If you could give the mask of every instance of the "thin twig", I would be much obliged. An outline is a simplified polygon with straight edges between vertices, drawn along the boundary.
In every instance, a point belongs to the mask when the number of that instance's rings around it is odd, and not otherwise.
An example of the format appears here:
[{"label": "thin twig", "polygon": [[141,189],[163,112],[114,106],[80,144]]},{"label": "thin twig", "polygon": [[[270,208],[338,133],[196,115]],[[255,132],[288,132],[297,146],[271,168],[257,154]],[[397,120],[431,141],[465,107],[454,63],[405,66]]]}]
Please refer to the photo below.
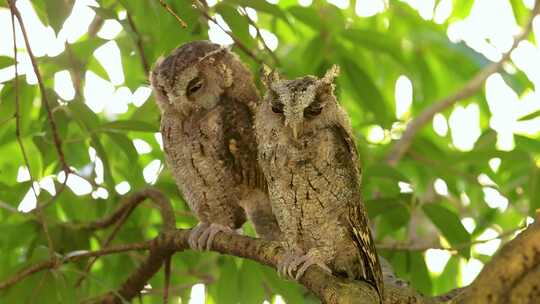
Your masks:
[{"label": "thin twig", "polygon": [[44,105],[46,110],[48,119],[51,129],[55,147],[57,151],[62,168],[67,176],[70,171],[69,167],[66,162],[64,154],[62,148],[62,143],[58,133],[57,127],[53,117],[49,102],[47,96],[47,92],[35,57],[31,48],[28,36],[21,16],[19,11],[16,6],[14,0],[7,0],[10,6],[10,9],[17,19],[23,36],[28,54],[31,60],[32,66],[37,78],[42,98],[43,105]]},{"label": "thin twig", "polygon": [[[34,182],[35,182],[27,153],[26,152],[21,136],[21,129],[20,120],[21,116],[20,111],[19,88],[18,83],[18,56],[16,39],[15,18],[17,10],[14,2],[8,1],[9,6],[10,4],[12,27],[13,43],[15,74],[14,82],[15,100],[15,112],[16,130],[15,130],[17,141],[21,151],[26,168],[27,167],[30,179],[31,188],[36,200],[36,209],[38,220],[42,226],[48,247],[50,258],[54,260],[55,254],[54,245],[52,241],[47,223],[43,215],[42,209],[39,203],[39,196]],[[19,26],[24,32],[24,28],[21,20],[19,20]]]},{"label": "thin twig", "polygon": [[518,231],[522,230],[526,228],[526,226],[522,226],[503,232],[495,237],[483,240],[473,240],[469,242],[453,245],[455,246],[449,247],[443,246],[437,243],[428,245],[424,244],[399,243],[387,243],[377,244],[377,249],[389,250],[408,251],[426,251],[430,249],[436,249],[449,251],[456,252],[461,249],[469,247],[473,245],[482,244],[496,240],[503,239],[510,236],[514,234]]},{"label": "thin twig", "polygon": [[242,8],[242,12],[245,17],[250,25],[254,27],[256,32],[256,37],[263,46],[267,52],[268,53],[269,53],[273,60],[275,64],[275,65],[280,66],[280,62],[278,58],[272,50],[271,50],[262,36],[260,29],[254,20],[251,19],[244,8]]},{"label": "thin twig", "polygon": [[494,73],[501,69],[505,62],[509,60],[512,52],[519,44],[522,40],[526,39],[531,31],[534,17],[540,13],[540,0],[537,0],[528,21],[523,30],[519,35],[515,37],[514,42],[509,51],[505,53],[499,61],[492,63],[479,72],[458,91],[447,97],[435,102],[416,117],[407,125],[406,129],[399,140],[395,143],[390,151],[387,155],[386,161],[389,165],[394,166],[398,164],[409,148],[416,134],[427,124],[431,121],[434,115],[448,108],[458,102],[474,95],[482,86],[487,78]]},{"label": "thin twig", "polygon": [[[160,211],[164,225],[164,231],[175,229],[175,222],[174,213],[170,201],[158,190],[154,188],[148,188],[137,192],[125,198],[120,207],[110,216],[104,220],[94,222],[89,224],[83,225],[83,227],[93,229],[103,229],[113,224],[115,225],[112,232],[102,244],[102,248],[107,248],[114,239],[129,216],[141,202],[148,198],[150,198],[157,206]],[[98,257],[90,260],[84,269],[84,273],[89,272],[91,268],[96,261]],[[75,284],[76,288],[83,282],[86,277],[81,275]]]},{"label": "thin twig", "polygon": [[[133,204],[130,209],[123,213],[119,220],[116,222],[112,232],[107,238],[101,245],[102,248],[108,248],[113,239],[114,239],[129,216],[135,208]],[[94,257],[87,263],[83,271],[83,274],[87,274],[91,269],[95,262],[97,261],[98,257]],[[85,275],[80,275],[74,286],[78,289],[87,276]]]},{"label": "thin twig", "polygon": [[151,241],[145,241],[137,243],[118,245],[95,251],[84,251],[68,253],[67,255],[60,259],[52,259],[38,263],[20,271],[16,274],[3,282],[0,283],[0,290],[5,289],[19,282],[32,274],[45,270],[55,268],[62,264],[79,260],[84,258],[108,255],[118,253],[140,250],[149,250]]},{"label": "thin twig", "polygon": [[148,62],[144,51],[144,47],[141,35],[132,19],[131,14],[127,12],[127,17],[128,23],[135,37],[135,42],[143,67],[146,76],[148,76],[150,72],[150,67]]},{"label": "thin twig", "polygon": [[222,31],[226,33],[243,52],[251,58],[258,64],[260,65],[265,64],[264,60],[260,59],[230,31],[227,30],[218,23],[215,19],[210,16],[204,8],[204,7],[199,1],[195,0],[194,0],[195,6],[204,18],[218,26]]},{"label": "thin twig", "polygon": [[167,3],[163,0],[159,0],[160,4],[178,21],[183,28],[186,28],[187,26],[186,22],[181,19]]}]

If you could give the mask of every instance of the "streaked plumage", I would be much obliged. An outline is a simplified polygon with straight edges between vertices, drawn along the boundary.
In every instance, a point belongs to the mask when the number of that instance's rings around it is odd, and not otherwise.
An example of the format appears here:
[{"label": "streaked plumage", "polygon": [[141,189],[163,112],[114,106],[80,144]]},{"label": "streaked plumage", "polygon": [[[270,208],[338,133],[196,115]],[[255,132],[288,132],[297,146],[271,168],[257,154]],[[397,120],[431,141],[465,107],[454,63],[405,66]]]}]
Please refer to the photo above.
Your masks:
[{"label": "streaked plumage", "polygon": [[266,77],[267,93],[256,114],[256,130],[259,148],[259,161],[267,180],[272,207],[282,232],[286,248],[289,254],[279,267],[282,273],[299,278],[310,265],[316,264],[331,271],[335,274],[368,281],[382,294],[383,287],[381,270],[359,190],[360,171],[357,152],[348,116],[338,103],[333,93],[333,79],[339,72],[335,65],[321,78],[307,76],[292,80],[281,80],[274,72]]},{"label": "streaked plumage", "polygon": [[256,158],[256,146],[253,125],[253,111],[260,98],[253,83],[252,75],[236,56],[227,49],[207,41],[196,41],[184,45],[175,50],[172,54],[158,62],[151,75],[151,81],[161,114],[161,128],[167,163],[186,201],[197,216],[201,222],[194,230],[190,239],[191,246],[198,249],[209,247],[216,231],[232,231],[240,227],[246,221],[246,213],[253,222],[258,233],[267,238],[276,238],[279,232],[269,205],[264,178],[260,171]]}]

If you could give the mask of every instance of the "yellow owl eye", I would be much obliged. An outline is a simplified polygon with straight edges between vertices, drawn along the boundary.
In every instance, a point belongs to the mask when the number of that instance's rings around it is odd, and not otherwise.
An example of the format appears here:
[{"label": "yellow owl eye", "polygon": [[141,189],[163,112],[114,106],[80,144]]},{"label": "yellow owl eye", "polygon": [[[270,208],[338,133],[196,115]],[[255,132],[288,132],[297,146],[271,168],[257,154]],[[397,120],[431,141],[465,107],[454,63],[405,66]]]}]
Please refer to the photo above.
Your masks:
[{"label": "yellow owl eye", "polygon": [[201,78],[197,77],[193,78],[188,84],[186,91],[186,96],[189,97],[195,93],[203,87],[203,81]]}]

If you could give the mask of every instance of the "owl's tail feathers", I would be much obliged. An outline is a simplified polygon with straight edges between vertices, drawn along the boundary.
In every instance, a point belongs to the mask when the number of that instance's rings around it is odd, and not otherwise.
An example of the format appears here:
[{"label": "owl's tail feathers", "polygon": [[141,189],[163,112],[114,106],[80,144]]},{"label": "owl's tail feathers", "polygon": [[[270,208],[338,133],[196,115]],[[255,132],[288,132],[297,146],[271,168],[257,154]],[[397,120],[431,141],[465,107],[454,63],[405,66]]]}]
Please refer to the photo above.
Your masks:
[{"label": "owl's tail feathers", "polygon": [[281,239],[281,231],[272,210],[268,196],[261,191],[254,190],[251,194],[242,199],[239,204],[244,210],[248,218],[252,223],[258,236],[266,240],[277,241]]}]

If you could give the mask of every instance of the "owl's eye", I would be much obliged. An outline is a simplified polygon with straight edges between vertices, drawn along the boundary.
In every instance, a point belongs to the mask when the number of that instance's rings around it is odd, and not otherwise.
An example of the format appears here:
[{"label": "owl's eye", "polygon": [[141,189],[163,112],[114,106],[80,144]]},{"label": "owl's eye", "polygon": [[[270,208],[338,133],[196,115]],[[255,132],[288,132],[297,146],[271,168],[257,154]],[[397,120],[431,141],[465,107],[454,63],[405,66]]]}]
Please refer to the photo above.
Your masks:
[{"label": "owl's eye", "polygon": [[275,113],[283,113],[283,104],[279,103],[277,103],[272,105],[272,111]]},{"label": "owl's eye", "polygon": [[320,107],[311,107],[311,106],[304,109],[304,116],[307,117],[312,117],[320,115],[322,111],[322,108]]},{"label": "owl's eye", "polygon": [[193,78],[188,84],[186,91],[186,96],[189,97],[194,94],[203,87],[203,81],[201,78],[197,77]]}]

